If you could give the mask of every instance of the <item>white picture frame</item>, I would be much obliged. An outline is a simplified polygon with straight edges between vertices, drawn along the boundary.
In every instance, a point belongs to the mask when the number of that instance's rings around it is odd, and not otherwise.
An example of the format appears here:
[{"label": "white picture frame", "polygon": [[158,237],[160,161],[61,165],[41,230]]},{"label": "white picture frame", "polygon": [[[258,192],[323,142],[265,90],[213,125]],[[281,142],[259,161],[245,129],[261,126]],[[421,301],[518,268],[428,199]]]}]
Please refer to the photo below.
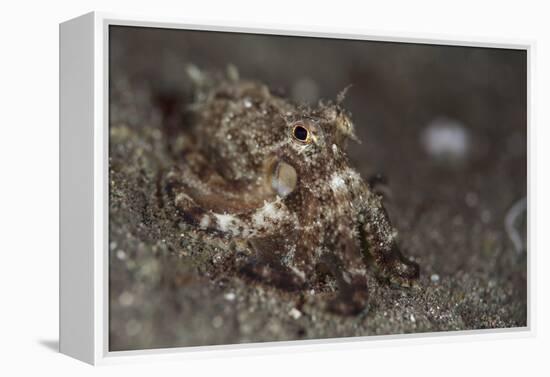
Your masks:
[{"label": "white picture frame", "polygon": [[[513,48],[527,51],[528,79],[528,115],[527,119],[528,149],[531,144],[531,76],[534,42],[528,41],[441,37],[430,35],[389,34],[370,31],[303,27],[291,27],[279,25],[231,24],[196,25],[179,19],[153,18],[93,12],[60,24],[60,352],[91,364],[105,364],[121,362],[196,357],[222,356],[226,354],[281,352],[293,352],[295,348],[319,350],[329,348],[379,346],[389,342],[438,342],[515,337],[527,337],[535,335],[535,322],[532,297],[534,252],[529,249],[528,262],[527,326],[520,328],[413,334],[265,343],[110,352],[108,345],[108,105],[108,30],[110,25],[122,25],[197,30],[241,32],[281,35],[327,37],[334,38],[498,48]],[[529,180],[531,173],[529,167],[528,171],[528,198],[532,190]],[[529,247],[531,233],[529,228],[527,242]]]}]

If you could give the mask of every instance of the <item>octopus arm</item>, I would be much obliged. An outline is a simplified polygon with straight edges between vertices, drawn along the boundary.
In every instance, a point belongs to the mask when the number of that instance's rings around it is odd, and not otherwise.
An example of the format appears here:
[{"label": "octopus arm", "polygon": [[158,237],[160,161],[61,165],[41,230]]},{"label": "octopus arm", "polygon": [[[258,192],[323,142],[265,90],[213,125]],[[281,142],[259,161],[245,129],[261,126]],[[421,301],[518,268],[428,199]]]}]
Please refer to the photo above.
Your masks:
[{"label": "octopus arm", "polygon": [[191,197],[183,193],[181,193],[175,196],[175,203],[183,219],[189,223],[194,225],[205,231],[219,233],[234,237],[249,239],[261,236],[267,236],[281,233],[284,229],[292,224],[296,221],[284,203],[279,199],[264,202],[264,204],[258,208],[251,209],[240,212],[229,209],[226,211],[216,211],[202,207]]},{"label": "octopus arm", "polygon": [[397,232],[391,224],[387,213],[382,204],[380,197],[374,193],[369,193],[365,204],[360,212],[360,229],[364,250],[371,258],[377,271],[381,277],[401,286],[413,286],[419,275],[419,268],[417,264],[405,258],[400,251],[397,242]]}]

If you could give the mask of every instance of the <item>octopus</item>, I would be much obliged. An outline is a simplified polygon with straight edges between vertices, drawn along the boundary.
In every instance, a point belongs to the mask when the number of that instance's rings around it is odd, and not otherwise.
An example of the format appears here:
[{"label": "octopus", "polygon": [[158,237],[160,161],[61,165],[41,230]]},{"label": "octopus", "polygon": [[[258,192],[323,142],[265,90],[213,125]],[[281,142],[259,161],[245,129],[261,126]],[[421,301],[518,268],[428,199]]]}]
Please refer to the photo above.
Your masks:
[{"label": "octopus", "polygon": [[215,80],[202,80],[189,111],[190,126],[184,131],[187,142],[179,153],[180,163],[165,174],[165,189],[180,219],[193,231],[219,243],[226,264],[243,277],[290,292],[319,290],[331,280],[334,287],[332,297],[326,300],[327,310],[342,315],[358,315],[366,310],[369,297],[367,283],[369,270],[388,284],[404,287],[414,286],[419,274],[419,265],[401,255],[397,241],[397,232],[390,222],[381,197],[352,167],[346,152],[347,142],[357,140],[350,114],[343,107],[344,91],[333,101],[321,101],[315,108],[295,103],[272,91],[263,83],[250,80],[224,78]]}]

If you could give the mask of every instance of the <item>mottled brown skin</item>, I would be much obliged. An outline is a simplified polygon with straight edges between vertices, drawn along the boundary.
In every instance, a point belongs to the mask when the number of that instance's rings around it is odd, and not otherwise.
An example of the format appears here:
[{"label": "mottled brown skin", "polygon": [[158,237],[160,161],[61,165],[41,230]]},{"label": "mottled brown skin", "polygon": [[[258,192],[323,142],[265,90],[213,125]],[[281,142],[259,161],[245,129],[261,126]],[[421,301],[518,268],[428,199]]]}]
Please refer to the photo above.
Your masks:
[{"label": "mottled brown skin", "polygon": [[340,106],[341,96],[336,103],[319,104],[315,109],[298,106],[285,99],[272,94],[266,86],[257,82],[222,80],[198,89],[197,101],[192,108],[194,116],[193,127],[188,136],[190,141],[182,154],[182,163],[167,175],[166,186],[182,219],[192,225],[194,231],[219,239],[228,245],[236,240],[246,245],[249,252],[244,258],[234,258],[235,269],[245,276],[287,290],[317,289],[330,276],[337,282],[338,294],[327,306],[331,311],[343,314],[357,314],[366,309],[368,295],[367,284],[367,264],[371,262],[379,276],[401,286],[412,286],[418,275],[418,266],[402,257],[396,243],[396,232],[389,220],[380,198],[351,166],[345,151],[347,140],[355,138],[351,121]]}]

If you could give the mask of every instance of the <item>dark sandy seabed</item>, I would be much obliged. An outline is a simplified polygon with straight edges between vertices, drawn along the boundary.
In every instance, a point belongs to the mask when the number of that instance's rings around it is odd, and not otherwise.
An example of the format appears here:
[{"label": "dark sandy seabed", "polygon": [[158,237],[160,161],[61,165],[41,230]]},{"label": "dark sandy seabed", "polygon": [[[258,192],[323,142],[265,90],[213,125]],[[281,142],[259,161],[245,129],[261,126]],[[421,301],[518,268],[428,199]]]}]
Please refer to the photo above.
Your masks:
[{"label": "dark sandy seabed", "polygon": [[[111,30],[110,95],[110,287],[110,350],[119,350],[411,333],[527,326],[527,254],[525,250],[526,216],[520,201],[526,197],[526,56],[518,51],[386,43],[295,39],[120,27]],[[205,70],[223,70],[232,63],[243,77],[259,80],[295,99],[314,103],[319,98],[333,99],[345,85],[354,84],[344,104],[351,112],[362,144],[349,146],[352,164],[364,178],[380,172],[389,180],[384,188],[386,209],[399,232],[401,249],[422,267],[418,289],[393,288],[373,278],[369,279],[370,303],[365,315],[350,317],[332,315],[322,308],[327,297],[322,294],[287,293],[265,285],[249,283],[234,275],[222,276],[212,274],[218,251],[189,239],[184,226],[162,195],[160,176],[173,166],[184,163],[168,146],[177,144],[186,120],[182,112],[192,95],[185,67],[191,63]]]}]

